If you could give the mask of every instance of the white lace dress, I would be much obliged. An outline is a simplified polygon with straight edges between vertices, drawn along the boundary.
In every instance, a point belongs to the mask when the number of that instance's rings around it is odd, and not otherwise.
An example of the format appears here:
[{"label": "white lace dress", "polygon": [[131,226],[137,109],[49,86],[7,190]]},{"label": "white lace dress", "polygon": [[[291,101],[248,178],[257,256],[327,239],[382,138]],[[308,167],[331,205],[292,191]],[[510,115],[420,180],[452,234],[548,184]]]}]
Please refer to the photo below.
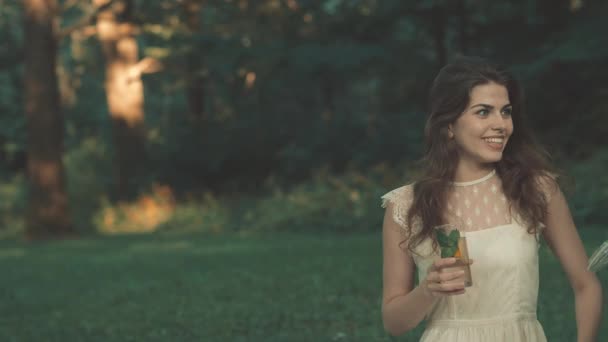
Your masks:
[{"label": "white lace dress", "polygon": [[[421,340],[425,342],[445,341],[456,342],[520,342],[542,342],[547,340],[536,315],[539,283],[538,243],[534,235],[529,234],[517,215],[511,215],[507,200],[503,194],[500,178],[493,172],[482,178],[471,182],[453,184],[448,200],[448,220],[465,231],[470,256],[474,261],[471,270],[473,285],[467,288],[465,294],[438,298],[426,317],[427,325]],[[384,208],[389,200],[394,204],[393,219],[407,232],[405,217],[412,199],[413,187],[409,185],[396,189],[382,196]],[[428,268],[439,255],[432,253],[431,241],[427,240],[417,247],[418,256],[413,255],[420,279],[424,279]]]}]

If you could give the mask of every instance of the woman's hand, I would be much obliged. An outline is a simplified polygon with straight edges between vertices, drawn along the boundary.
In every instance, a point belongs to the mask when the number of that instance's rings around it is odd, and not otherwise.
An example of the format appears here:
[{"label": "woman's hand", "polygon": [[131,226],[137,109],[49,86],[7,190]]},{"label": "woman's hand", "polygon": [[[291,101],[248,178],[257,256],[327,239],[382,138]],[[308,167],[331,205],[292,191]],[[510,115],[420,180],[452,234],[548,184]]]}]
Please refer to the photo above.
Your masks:
[{"label": "woman's hand", "polygon": [[[425,294],[431,297],[439,297],[457,295],[465,293],[465,273],[464,266],[456,266],[457,260],[456,258],[442,258],[435,261],[428,269],[426,278],[420,284]],[[472,259],[469,260],[469,265],[473,263]]]}]

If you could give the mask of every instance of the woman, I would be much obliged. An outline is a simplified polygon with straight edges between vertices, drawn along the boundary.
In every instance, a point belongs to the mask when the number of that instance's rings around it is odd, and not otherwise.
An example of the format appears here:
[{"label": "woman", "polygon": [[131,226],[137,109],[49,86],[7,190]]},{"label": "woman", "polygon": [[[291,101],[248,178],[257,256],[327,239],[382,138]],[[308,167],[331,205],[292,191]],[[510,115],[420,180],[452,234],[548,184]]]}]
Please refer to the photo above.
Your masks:
[{"label": "woman", "polygon": [[[423,162],[422,176],[413,183],[396,189],[383,196],[383,205],[386,209],[383,226],[383,297],[382,312],[385,329],[392,335],[400,335],[414,328],[425,318],[428,322],[421,341],[547,341],[543,329],[536,317],[538,286],[538,248],[541,235],[561,263],[574,291],[578,342],[595,341],[601,315],[602,291],[595,274],[587,270],[588,259],[554,172],[524,123],[522,95],[518,84],[506,70],[480,59],[462,57],[442,69],[434,81],[430,94],[430,110],[425,129],[427,148]],[[440,258],[433,228],[445,223],[457,225],[466,234],[473,285],[465,288],[463,266],[457,266],[455,258]],[[414,270],[418,268],[419,285],[414,288]]]}]

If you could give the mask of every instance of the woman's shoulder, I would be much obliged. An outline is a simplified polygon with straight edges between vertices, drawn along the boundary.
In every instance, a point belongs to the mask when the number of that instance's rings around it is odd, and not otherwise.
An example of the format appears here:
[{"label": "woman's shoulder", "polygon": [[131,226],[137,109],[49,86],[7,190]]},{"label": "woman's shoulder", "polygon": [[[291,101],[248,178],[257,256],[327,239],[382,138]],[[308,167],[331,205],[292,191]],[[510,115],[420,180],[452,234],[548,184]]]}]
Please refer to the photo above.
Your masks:
[{"label": "woman's shoulder", "polygon": [[414,183],[410,183],[397,188],[393,189],[381,196],[382,202],[382,207],[386,209],[389,204],[400,207],[405,206],[409,206],[413,198]]},{"label": "woman's shoulder", "polygon": [[545,197],[546,203],[549,203],[552,198],[559,189],[558,179],[559,175],[554,173],[548,172],[542,172],[536,176],[535,180],[538,185],[538,189],[542,192]]},{"label": "woman's shoulder", "polygon": [[400,227],[403,233],[409,236],[411,233],[420,229],[420,223],[415,217],[411,229],[408,223],[407,217],[414,198],[414,187],[415,183],[410,183],[394,189],[381,196],[382,202],[382,207],[389,210],[392,218]]}]

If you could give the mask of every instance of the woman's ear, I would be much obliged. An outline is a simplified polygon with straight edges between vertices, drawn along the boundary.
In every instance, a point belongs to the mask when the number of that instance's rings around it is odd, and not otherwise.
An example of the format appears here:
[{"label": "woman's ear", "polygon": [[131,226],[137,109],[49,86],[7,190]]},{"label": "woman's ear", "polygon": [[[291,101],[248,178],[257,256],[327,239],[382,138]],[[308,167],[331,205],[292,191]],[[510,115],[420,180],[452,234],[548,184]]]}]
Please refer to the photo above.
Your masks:
[{"label": "woman's ear", "polygon": [[453,129],[452,128],[452,124],[449,124],[448,127],[448,137],[451,139],[455,138],[454,137]]}]

